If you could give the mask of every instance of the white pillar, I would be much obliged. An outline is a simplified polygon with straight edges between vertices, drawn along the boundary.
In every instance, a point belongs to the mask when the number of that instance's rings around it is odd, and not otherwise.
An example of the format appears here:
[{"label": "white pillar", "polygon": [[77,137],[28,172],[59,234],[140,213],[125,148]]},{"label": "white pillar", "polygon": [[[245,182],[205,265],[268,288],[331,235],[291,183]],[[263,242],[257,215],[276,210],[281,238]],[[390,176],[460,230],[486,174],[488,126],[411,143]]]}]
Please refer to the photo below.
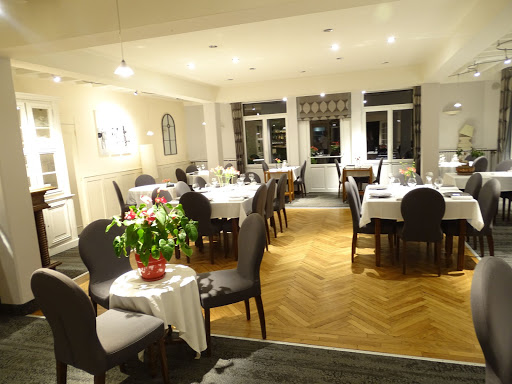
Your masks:
[{"label": "white pillar", "polygon": [[438,174],[439,148],[439,140],[440,118],[441,109],[440,100],[440,83],[429,83],[421,86],[421,169],[422,176],[427,172],[433,172],[436,178]]},{"label": "white pillar", "polygon": [[297,107],[297,97],[289,97],[287,100],[286,134],[287,142],[287,163],[293,165],[302,165],[302,162],[300,161],[299,144],[299,129]]},{"label": "white pillar", "polygon": [[[10,60],[6,58],[0,58],[0,117],[0,131],[2,135],[0,142],[0,228],[6,238],[0,237],[0,299],[2,304],[23,304],[33,299],[30,284],[30,278],[33,271],[41,266],[40,256],[31,197],[25,167],[20,127],[18,120]],[[11,249],[6,246],[7,241],[10,245]]]},{"label": "white pillar", "polygon": [[205,126],[206,150],[207,154],[208,166],[210,168],[216,167],[217,165],[224,166],[223,159],[222,135],[221,122],[220,105],[216,103],[208,103],[203,105],[204,117],[206,125]]}]

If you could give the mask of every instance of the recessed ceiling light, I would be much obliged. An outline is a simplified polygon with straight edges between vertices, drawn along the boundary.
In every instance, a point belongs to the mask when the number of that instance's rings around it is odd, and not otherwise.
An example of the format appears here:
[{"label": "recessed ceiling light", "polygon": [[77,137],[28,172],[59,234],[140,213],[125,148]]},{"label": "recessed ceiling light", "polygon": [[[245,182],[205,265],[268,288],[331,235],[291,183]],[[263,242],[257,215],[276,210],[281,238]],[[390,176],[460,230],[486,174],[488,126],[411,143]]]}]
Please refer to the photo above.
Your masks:
[{"label": "recessed ceiling light", "polygon": [[61,82],[61,80],[62,80],[60,76],[54,75],[53,76],[53,81],[57,83]]},{"label": "recessed ceiling light", "polygon": [[229,78],[226,80],[230,81],[235,80],[233,78]]},{"label": "recessed ceiling light", "polygon": [[283,97],[282,99],[283,101],[287,101],[287,97]]},{"label": "recessed ceiling light", "polygon": [[455,108],[459,108],[463,105],[459,102],[456,102],[454,105]]},{"label": "recessed ceiling light", "polygon": [[325,97],[325,93],[322,92],[320,95],[320,97]]},{"label": "recessed ceiling light", "polygon": [[506,58],[506,60],[504,62],[505,65],[511,64],[512,60],[512,59],[508,58]]},{"label": "recessed ceiling light", "polygon": [[306,71],[305,70],[301,70],[300,73],[305,73]]},{"label": "recessed ceiling light", "polygon": [[364,90],[363,89],[362,94],[365,94],[367,92]]},{"label": "recessed ceiling light", "polygon": [[150,130],[148,130],[146,134],[148,136],[153,136],[154,134],[154,132]]},{"label": "recessed ceiling light", "polygon": [[191,70],[195,69],[195,63],[191,62],[187,64],[187,67]]},{"label": "recessed ceiling light", "polygon": [[333,29],[331,28],[326,28],[328,29],[324,29],[323,32],[328,32],[326,33],[330,32],[333,32]]},{"label": "recessed ceiling light", "polygon": [[210,46],[208,47],[213,49],[219,47],[216,45],[208,45]]},{"label": "recessed ceiling light", "polygon": [[256,70],[256,68],[255,67],[251,67],[251,68],[248,69],[250,70]]},{"label": "recessed ceiling light", "polygon": [[339,45],[337,44],[332,44],[331,46],[331,50],[335,51],[339,50]]},{"label": "recessed ceiling light", "polygon": [[240,59],[237,57],[233,57],[232,60],[232,62],[236,64],[239,63]]},{"label": "recessed ceiling light", "polygon": [[481,74],[478,70],[474,73],[474,77],[479,77]]},{"label": "recessed ceiling light", "polygon": [[387,61],[385,61],[380,64],[386,65],[384,64],[389,64],[389,62]]},{"label": "recessed ceiling light", "polygon": [[363,103],[366,104],[367,102],[367,100],[363,100]]},{"label": "recessed ceiling light", "polygon": [[203,121],[202,124],[204,127],[206,124],[206,122]]},{"label": "recessed ceiling light", "polygon": [[344,58],[342,57],[337,57],[336,60],[341,60]]},{"label": "recessed ceiling light", "polygon": [[390,44],[394,43],[396,40],[395,36],[391,36],[387,38],[387,42]]},{"label": "recessed ceiling light", "polygon": [[136,90],[132,93],[136,96],[138,95],[138,90]]}]

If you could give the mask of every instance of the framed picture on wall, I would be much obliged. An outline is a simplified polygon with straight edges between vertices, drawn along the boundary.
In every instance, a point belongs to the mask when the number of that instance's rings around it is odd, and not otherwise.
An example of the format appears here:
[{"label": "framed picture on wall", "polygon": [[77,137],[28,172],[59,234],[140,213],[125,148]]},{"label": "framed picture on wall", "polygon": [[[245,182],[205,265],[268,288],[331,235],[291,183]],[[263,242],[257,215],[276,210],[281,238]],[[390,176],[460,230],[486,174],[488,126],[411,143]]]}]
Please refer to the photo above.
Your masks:
[{"label": "framed picture on wall", "polygon": [[123,116],[111,112],[105,113],[99,110],[94,111],[97,134],[98,148],[100,156],[121,155],[134,153],[135,143],[132,130],[124,121]]}]

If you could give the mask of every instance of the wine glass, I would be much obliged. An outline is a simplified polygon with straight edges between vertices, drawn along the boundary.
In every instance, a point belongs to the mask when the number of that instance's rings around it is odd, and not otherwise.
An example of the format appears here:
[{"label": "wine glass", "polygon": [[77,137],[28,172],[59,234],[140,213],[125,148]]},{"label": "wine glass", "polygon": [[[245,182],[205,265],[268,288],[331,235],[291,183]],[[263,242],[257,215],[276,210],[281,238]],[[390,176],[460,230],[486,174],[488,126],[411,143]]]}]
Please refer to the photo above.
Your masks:
[{"label": "wine glass", "polygon": [[240,173],[239,179],[241,179],[244,184],[245,182],[246,176],[243,172],[241,175]]},{"label": "wine glass", "polygon": [[443,181],[442,177],[437,177],[434,181],[434,185],[436,189],[438,189],[443,185]]},{"label": "wine glass", "polygon": [[216,178],[214,177],[212,177],[211,180],[211,184],[214,188],[217,187],[218,182]]},{"label": "wine glass", "polygon": [[395,177],[393,174],[389,174],[388,176],[389,180],[389,184],[392,185],[394,183]]},{"label": "wine glass", "polygon": [[203,163],[201,166],[201,170],[204,170],[205,169],[205,165]]},{"label": "wine glass", "polygon": [[431,172],[427,172],[426,175],[427,184],[428,184],[432,185],[433,173]]},{"label": "wine glass", "polygon": [[195,191],[199,189],[199,185],[197,183],[193,183],[192,185],[192,189]]},{"label": "wine glass", "polygon": [[249,179],[251,184],[253,183],[255,179],[253,174],[249,174]]},{"label": "wine glass", "polygon": [[413,176],[414,177],[409,177],[408,181],[407,182],[408,186],[412,188],[416,186],[417,184],[416,178]]},{"label": "wine glass", "polygon": [[238,187],[241,188],[243,186],[244,182],[244,177],[243,179],[240,175],[240,177],[238,177],[237,182]]}]

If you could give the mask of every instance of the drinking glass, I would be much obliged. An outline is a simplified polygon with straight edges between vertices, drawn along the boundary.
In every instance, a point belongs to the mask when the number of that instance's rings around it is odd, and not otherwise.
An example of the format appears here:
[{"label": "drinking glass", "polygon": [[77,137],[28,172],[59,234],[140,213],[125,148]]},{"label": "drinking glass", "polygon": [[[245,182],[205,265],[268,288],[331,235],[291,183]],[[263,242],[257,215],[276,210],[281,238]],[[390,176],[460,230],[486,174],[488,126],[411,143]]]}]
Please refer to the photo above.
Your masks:
[{"label": "drinking glass", "polygon": [[395,179],[394,175],[390,174],[388,176],[389,180],[389,184],[391,185],[393,184]]},{"label": "drinking glass", "polygon": [[250,174],[249,177],[250,183],[253,183],[255,179],[253,174]]},{"label": "drinking glass", "polygon": [[211,184],[213,187],[217,187],[217,185],[218,183],[216,178],[214,177],[212,178],[211,179]]},{"label": "drinking glass", "polygon": [[416,178],[414,177],[409,177],[409,180],[408,178],[407,183],[411,188],[416,186],[417,184]]},{"label": "drinking glass", "polygon": [[237,180],[237,185],[240,187],[242,187],[244,183],[244,178],[240,177]]},{"label": "drinking glass", "polygon": [[192,185],[192,189],[194,190],[198,190],[199,188],[199,187],[197,183],[193,183]]},{"label": "drinking glass", "polygon": [[242,173],[241,175],[240,173],[239,180],[240,178],[243,182],[244,184],[245,182],[246,175]]},{"label": "drinking glass", "polygon": [[436,189],[438,189],[443,185],[443,181],[442,177],[437,177],[434,181],[434,185]]},{"label": "drinking glass", "polygon": [[432,184],[433,174],[432,172],[428,172],[427,171],[426,176],[427,183],[431,185]]},{"label": "drinking glass", "polygon": [[205,165],[203,163],[201,166],[202,171],[203,170],[205,169]]}]

